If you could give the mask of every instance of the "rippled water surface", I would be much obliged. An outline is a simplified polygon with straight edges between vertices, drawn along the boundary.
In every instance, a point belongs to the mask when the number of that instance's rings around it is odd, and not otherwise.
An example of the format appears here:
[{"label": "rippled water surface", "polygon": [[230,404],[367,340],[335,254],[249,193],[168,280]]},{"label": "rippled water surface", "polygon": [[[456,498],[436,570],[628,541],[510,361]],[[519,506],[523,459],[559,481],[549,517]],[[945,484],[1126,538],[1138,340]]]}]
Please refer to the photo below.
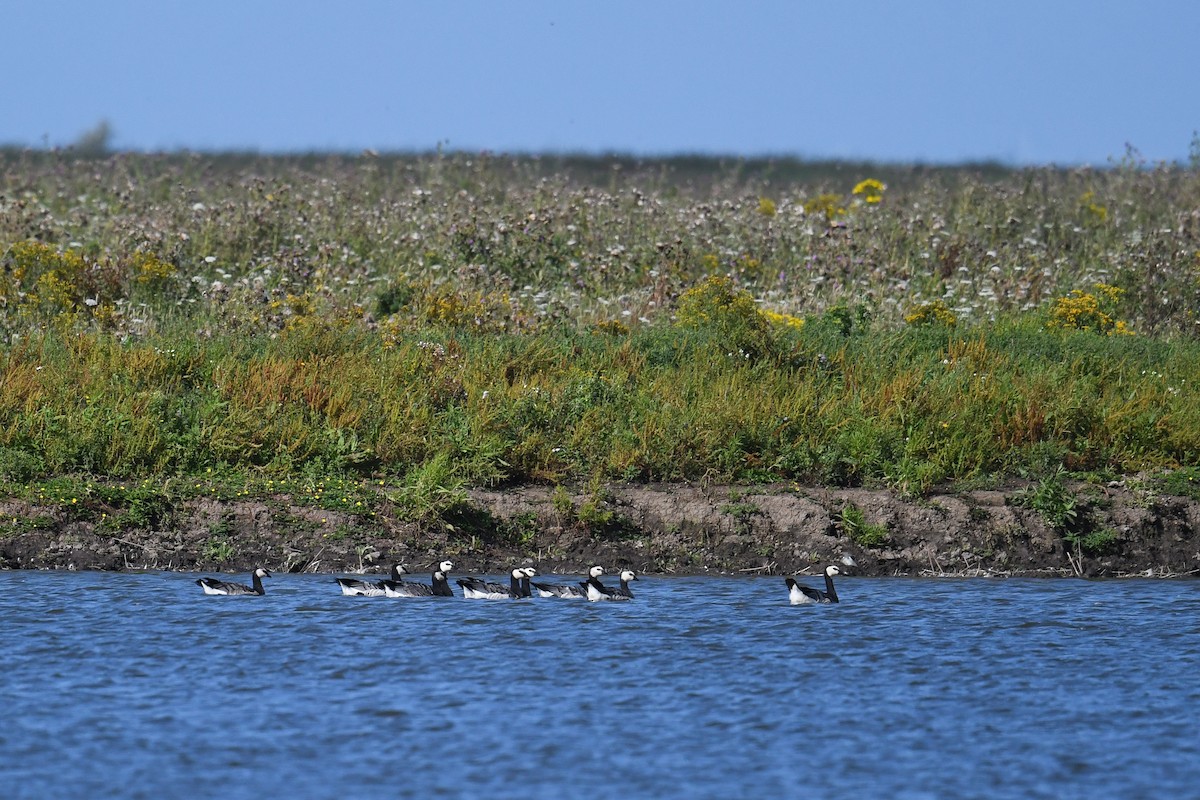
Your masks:
[{"label": "rippled water surface", "polygon": [[634,603],[608,604],[536,599],[518,602],[342,597],[330,576],[276,575],[263,598],[209,597],[186,574],[0,572],[0,666],[4,721],[0,728],[0,790],[4,797],[175,797],[216,794],[232,797],[455,797],[469,794],[713,798],[782,796],[1046,798],[1200,797],[1200,583],[1193,581],[929,580],[842,578],[840,606],[790,607],[782,578],[642,578]]}]

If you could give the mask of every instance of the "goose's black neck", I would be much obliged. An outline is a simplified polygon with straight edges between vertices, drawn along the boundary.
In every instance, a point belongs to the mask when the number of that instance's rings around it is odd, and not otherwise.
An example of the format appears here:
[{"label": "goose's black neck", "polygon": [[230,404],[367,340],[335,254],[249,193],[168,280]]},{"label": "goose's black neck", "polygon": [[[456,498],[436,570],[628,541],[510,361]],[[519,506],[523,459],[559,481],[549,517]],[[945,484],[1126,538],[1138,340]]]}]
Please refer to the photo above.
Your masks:
[{"label": "goose's black neck", "polygon": [[839,601],[831,574],[827,571],[825,574],[826,589],[825,593],[830,603],[838,603]]},{"label": "goose's black neck", "polygon": [[432,580],[432,587],[434,596],[453,596],[453,593],[448,584],[448,579],[445,573],[438,571],[433,573]]},{"label": "goose's black neck", "polygon": [[522,593],[522,583],[520,578],[518,578],[516,574],[510,574],[510,594],[514,597],[520,597],[524,596]]},{"label": "goose's black neck", "polygon": [[254,592],[259,595],[265,594],[265,589],[261,578],[258,573],[257,568],[252,574],[252,584]]}]

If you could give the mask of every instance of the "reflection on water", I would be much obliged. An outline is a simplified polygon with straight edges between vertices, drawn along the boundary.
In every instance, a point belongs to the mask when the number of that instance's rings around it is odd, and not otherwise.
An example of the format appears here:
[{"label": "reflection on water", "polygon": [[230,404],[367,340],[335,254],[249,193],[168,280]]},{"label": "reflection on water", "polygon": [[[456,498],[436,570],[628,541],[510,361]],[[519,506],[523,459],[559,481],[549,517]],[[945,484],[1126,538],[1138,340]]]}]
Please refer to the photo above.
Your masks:
[{"label": "reflection on water", "polygon": [[793,794],[892,797],[980,797],[1189,796],[1200,786],[1200,742],[1192,717],[1200,697],[1200,582],[1146,581],[840,579],[840,606],[791,607],[782,578],[643,578],[627,605],[541,599],[517,602],[343,597],[330,576],[276,575],[263,598],[204,597],[189,574],[0,572],[0,662],[7,722],[0,729],[0,782],[6,797],[74,796],[169,797],[219,791],[230,797],[457,796],[483,791],[511,795],[550,791],[703,798]]}]

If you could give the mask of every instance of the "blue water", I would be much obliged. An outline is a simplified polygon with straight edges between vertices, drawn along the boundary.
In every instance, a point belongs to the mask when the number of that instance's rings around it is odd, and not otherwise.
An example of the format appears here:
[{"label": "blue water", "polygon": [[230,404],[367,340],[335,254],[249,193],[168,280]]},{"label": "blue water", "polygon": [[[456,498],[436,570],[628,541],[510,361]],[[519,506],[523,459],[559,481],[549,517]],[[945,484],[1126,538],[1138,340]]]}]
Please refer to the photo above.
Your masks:
[{"label": "blue water", "polygon": [[268,580],[266,597],[205,597],[187,573],[0,572],[0,797],[130,797],[463,797],[471,794],[719,798],[781,795],[908,798],[996,798],[1199,797],[1200,786],[1200,582],[842,578],[840,606],[789,606],[782,578],[642,578],[634,603],[606,604],[539,599],[517,602],[342,597],[330,576],[280,575]]}]

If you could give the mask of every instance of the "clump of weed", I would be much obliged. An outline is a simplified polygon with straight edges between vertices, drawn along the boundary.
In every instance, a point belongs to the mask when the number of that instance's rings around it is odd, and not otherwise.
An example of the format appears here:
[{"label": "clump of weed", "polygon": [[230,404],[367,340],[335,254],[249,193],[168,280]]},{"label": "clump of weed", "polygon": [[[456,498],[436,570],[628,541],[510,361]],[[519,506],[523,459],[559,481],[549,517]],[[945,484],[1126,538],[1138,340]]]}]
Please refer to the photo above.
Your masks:
[{"label": "clump of weed", "polygon": [[946,305],[941,299],[922,304],[905,316],[905,323],[915,326],[930,325],[938,325],[948,327],[954,327],[957,323],[957,317]]},{"label": "clump of weed", "polygon": [[1115,552],[1120,542],[1119,534],[1111,528],[1094,528],[1085,506],[1066,484],[1067,472],[1060,467],[1016,495],[1016,502],[1040,513],[1047,523],[1062,536],[1066,545],[1074,550],[1077,558],[1083,555],[1098,556]]},{"label": "clump of weed", "polygon": [[577,505],[564,487],[557,487],[551,498],[551,505],[561,525],[578,527],[598,538],[611,540],[628,538],[636,534],[636,527],[630,519],[617,510],[615,499],[610,492],[600,481],[593,479],[588,492]]},{"label": "clump of weed", "polygon": [[701,330],[713,336],[718,345],[731,355],[743,358],[756,358],[767,353],[770,342],[768,322],[760,313],[752,296],[744,290],[736,288],[731,279],[723,276],[711,276],[681,295],[675,323],[680,327]]},{"label": "clump of weed", "polygon": [[1022,490],[1015,495],[1016,504],[1030,508],[1038,512],[1048,524],[1057,531],[1065,533],[1073,530],[1079,519],[1078,501],[1075,495],[1066,484],[1067,472],[1061,467],[1042,478],[1030,487]]},{"label": "clump of weed", "polygon": [[852,503],[847,503],[840,512],[839,523],[844,533],[855,543],[865,548],[879,547],[887,544],[890,538],[887,526],[867,522],[863,510]]},{"label": "clump of weed", "polygon": [[235,548],[231,539],[224,535],[214,534],[207,539],[199,555],[204,562],[219,565],[231,561],[235,553]]},{"label": "clump of weed", "polygon": [[1084,532],[1069,532],[1063,537],[1067,544],[1075,549],[1077,554],[1085,554],[1091,556],[1102,556],[1116,552],[1120,539],[1119,533],[1110,528],[1100,528]]},{"label": "clump of weed", "polygon": [[830,224],[847,215],[848,211],[844,203],[844,198],[840,195],[829,192],[825,192],[805,200],[802,206],[806,214],[822,216]]},{"label": "clump of weed", "polygon": [[525,512],[513,516],[505,520],[500,527],[503,537],[508,543],[522,548],[527,547],[534,542],[540,527],[540,520],[535,512]]},{"label": "clump of weed", "polygon": [[551,506],[562,525],[570,524],[576,519],[575,505],[570,493],[563,485],[556,486],[551,496]]},{"label": "clump of weed", "polygon": [[418,292],[417,288],[407,281],[401,280],[389,283],[376,294],[375,311],[381,317],[387,317],[397,313],[407,306],[416,297]]},{"label": "clump of weed", "polygon": [[1124,292],[1121,288],[1098,282],[1095,293],[1088,293],[1077,289],[1070,292],[1067,296],[1058,298],[1052,305],[1048,327],[1091,332],[1104,335],[1133,335],[1127,323],[1114,317],[1115,308]]},{"label": "clump of weed", "polygon": [[730,502],[720,507],[721,512],[734,518],[736,533],[745,534],[751,531],[753,517],[762,513],[762,509],[757,504],[745,500],[740,492],[731,492]]},{"label": "clump of weed", "polygon": [[1156,482],[1162,492],[1195,500],[1200,500],[1200,468],[1194,467],[1185,467],[1170,471],[1158,478]]},{"label": "clump of weed", "polygon": [[466,491],[462,480],[457,474],[453,463],[446,453],[439,452],[426,462],[411,468],[400,481],[400,486],[390,492],[390,499],[396,504],[399,516],[404,519],[422,524],[450,526],[446,519],[457,509],[466,503]]},{"label": "clump of weed", "polygon": [[17,483],[25,483],[29,482],[45,473],[46,466],[43,460],[37,453],[18,447],[0,447],[0,478]]},{"label": "clump of weed", "polygon": [[875,178],[867,178],[857,183],[850,192],[856,199],[869,205],[875,205],[882,202],[886,186],[883,182]]}]

